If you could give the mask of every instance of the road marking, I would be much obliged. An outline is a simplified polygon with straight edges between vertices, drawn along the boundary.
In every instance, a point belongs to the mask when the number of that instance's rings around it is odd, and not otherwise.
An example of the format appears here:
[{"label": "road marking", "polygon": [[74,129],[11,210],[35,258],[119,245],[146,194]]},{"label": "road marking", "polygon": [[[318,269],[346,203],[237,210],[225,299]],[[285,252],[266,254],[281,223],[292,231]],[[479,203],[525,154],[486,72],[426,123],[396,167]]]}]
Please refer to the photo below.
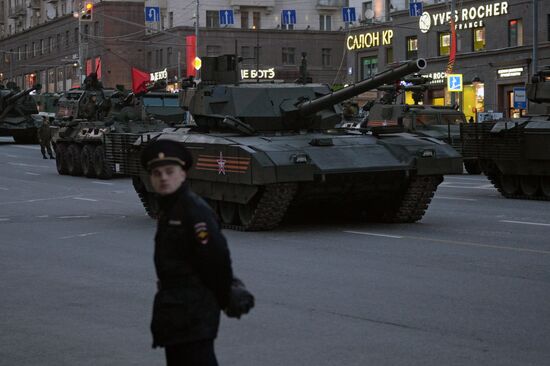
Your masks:
[{"label": "road marking", "polygon": [[41,174],[30,172],[25,172],[25,174],[34,176],[38,176]]},{"label": "road marking", "polygon": [[0,218],[0,222],[6,221],[10,221],[12,219],[8,218]]},{"label": "road marking", "polygon": [[446,175],[445,180],[449,179],[449,180],[453,179],[469,181],[487,181],[487,178],[469,178],[461,177],[451,176],[447,176]]},{"label": "road marking", "polygon": [[500,222],[516,224],[532,225],[541,226],[550,226],[550,224],[546,223],[527,222],[510,220],[499,220]]},{"label": "road marking", "polygon": [[473,201],[477,201],[477,199],[467,198],[453,197],[441,196],[437,195],[433,198],[441,199],[454,200]]},{"label": "road marking", "polygon": [[32,167],[47,168],[51,168],[48,166],[38,165],[34,165],[30,164],[20,163],[8,162],[8,164],[15,166]]},{"label": "road marking", "polygon": [[86,233],[74,235],[72,235],[58,238],[61,239],[67,239],[71,238],[84,237],[94,235],[100,233],[98,232],[93,232],[89,233]]},{"label": "road marking", "polygon": [[449,188],[468,189],[476,189],[493,190],[495,189],[493,185],[490,184],[486,185],[472,187],[466,186],[457,186],[448,184],[443,182],[439,186],[439,188]]},{"label": "road marking", "polygon": [[5,156],[12,158],[17,158],[20,156],[9,154],[5,154]]},{"label": "road marking", "polygon": [[387,234],[373,233],[366,232],[350,231],[344,231],[342,232],[353,234],[365,235],[381,237],[386,237],[391,238],[402,239],[403,237],[404,236],[391,235]]},{"label": "road marking", "polygon": [[97,202],[98,200],[88,198],[78,197],[73,197],[73,199],[78,200],[88,201]]},{"label": "road marking", "polygon": [[46,218],[50,216],[48,215],[42,215],[38,216],[35,217],[39,218]]},{"label": "road marking", "polygon": [[520,248],[505,246],[500,246],[488,244],[469,242],[441,239],[424,237],[410,236],[396,236],[376,234],[371,234],[363,232],[349,231],[343,231],[347,233],[366,235],[370,235],[381,236],[392,238],[392,237],[400,239],[410,239],[427,241],[434,242],[457,245],[466,246],[478,247],[503,250],[519,252],[535,253],[542,254],[546,254],[550,255],[550,251],[532,249],[524,248]]},{"label": "road marking", "polygon": [[91,216],[83,215],[74,215],[70,216],[60,216],[56,218],[63,219],[67,219],[84,218],[88,218]]},{"label": "road marking", "polygon": [[0,202],[0,206],[4,205],[13,204],[30,203],[42,201],[56,200],[63,199],[72,198],[76,196],[72,195],[69,195],[71,196],[65,196],[46,198],[32,199],[30,200],[16,201]]},{"label": "road marking", "polygon": [[6,191],[10,189],[4,187],[0,187],[0,190],[6,190]]},{"label": "road marking", "polygon": [[36,150],[40,150],[40,147],[39,146],[35,146],[21,145],[14,144],[13,146],[15,147],[29,149]]},{"label": "road marking", "polygon": [[106,182],[96,181],[92,181],[92,183],[98,184],[109,185],[113,185],[113,183]]}]

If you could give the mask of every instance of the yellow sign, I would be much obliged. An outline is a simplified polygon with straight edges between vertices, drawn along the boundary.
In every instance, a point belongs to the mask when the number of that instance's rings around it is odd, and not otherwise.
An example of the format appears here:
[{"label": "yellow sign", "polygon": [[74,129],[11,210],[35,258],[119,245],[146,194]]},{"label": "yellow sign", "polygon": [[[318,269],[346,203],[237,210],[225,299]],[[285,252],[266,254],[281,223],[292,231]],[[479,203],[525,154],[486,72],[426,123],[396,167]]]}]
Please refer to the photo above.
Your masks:
[{"label": "yellow sign", "polygon": [[389,29],[389,30],[370,32],[362,34],[356,35],[351,35],[347,37],[346,45],[349,51],[354,50],[366,48],[377,47],[381,45],[391,45],[393,36],[393,30]]},{"label": "yellow sign", "polygon": [[463,75],[461,74],[448,74],[447,77],[447,88],[449,92],[462,92],[463,90]]},{"label": "yellow sign", "polygon": [[195,57],[195,59],[193,61],[193,66],[195,69],[196,70],[200,70],[200,69],[202,65],[202,61],[199,57]]}]

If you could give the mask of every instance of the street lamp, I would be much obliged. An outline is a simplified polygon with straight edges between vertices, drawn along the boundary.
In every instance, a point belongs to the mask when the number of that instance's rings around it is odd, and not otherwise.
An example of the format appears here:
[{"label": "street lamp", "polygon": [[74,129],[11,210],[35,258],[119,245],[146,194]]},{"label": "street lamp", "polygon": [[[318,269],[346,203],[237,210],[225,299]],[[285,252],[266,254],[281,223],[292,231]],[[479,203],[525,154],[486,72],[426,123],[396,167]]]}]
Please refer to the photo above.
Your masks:
[{"label": "street lamp", "polygon": [[259,62],[260,54],[259,35],[259,29],[255,26],[257,25],[253,25],[252,29],[256,31],[256,50],[255,54],[256,60],[256,77],[258,84],[259,82]]}]

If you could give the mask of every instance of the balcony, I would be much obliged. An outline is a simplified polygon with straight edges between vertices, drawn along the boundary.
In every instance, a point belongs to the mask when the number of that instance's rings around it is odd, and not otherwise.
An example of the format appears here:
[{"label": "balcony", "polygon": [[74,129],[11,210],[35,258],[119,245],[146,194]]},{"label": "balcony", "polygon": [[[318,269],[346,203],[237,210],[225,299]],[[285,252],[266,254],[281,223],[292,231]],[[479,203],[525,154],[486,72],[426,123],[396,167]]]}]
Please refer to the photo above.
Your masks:
[{"label": "balcony", "polygon": [[346,3],[348,3],[344,0],[317,0],[317,3],[316,8],[319,9],[323,9],[332,10],[342,8],[342,7],[346,7]]},{"label": "balcony", "polygon": [[30,8],[34,10],[40,10],[41,8],[41,0],[30,0],[29,5],[28,3],[28,8]]},{"label": "balcony", "polygon": [[18,19],[18,18],[26,16],[27,11],[26,10],[26,6],[22,4],[11,8],[9,11],[8,17],[12,19]]}]

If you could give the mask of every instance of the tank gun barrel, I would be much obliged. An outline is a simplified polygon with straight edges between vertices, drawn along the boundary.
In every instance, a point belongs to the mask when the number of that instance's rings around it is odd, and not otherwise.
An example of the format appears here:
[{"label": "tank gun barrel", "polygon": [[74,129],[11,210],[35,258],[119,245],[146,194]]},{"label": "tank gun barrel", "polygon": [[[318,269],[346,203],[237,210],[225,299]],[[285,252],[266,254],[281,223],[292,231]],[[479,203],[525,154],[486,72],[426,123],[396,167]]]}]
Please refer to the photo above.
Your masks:
[{"label": "tank gun barrel", "polygon": [[36,85],[19,92],[8,97],[5,101],[7,104],[11,104],[18,100],[19,99],[27,95],[36,90],[40,90],[42,85],[38,84]]},{"label": "tank gun barrel", "polygon": [[398,80],[407,75],[421,70],[425,68],[427,64],[426,59],[418,59],[409,61],[395,68],[386,70],[370,78],[349,86],[316,99],[304,102],[297,107],[300,115],[305,116],[313,114],[329,106],[337,104],[366,91],[371,90],[388,83]]}]

